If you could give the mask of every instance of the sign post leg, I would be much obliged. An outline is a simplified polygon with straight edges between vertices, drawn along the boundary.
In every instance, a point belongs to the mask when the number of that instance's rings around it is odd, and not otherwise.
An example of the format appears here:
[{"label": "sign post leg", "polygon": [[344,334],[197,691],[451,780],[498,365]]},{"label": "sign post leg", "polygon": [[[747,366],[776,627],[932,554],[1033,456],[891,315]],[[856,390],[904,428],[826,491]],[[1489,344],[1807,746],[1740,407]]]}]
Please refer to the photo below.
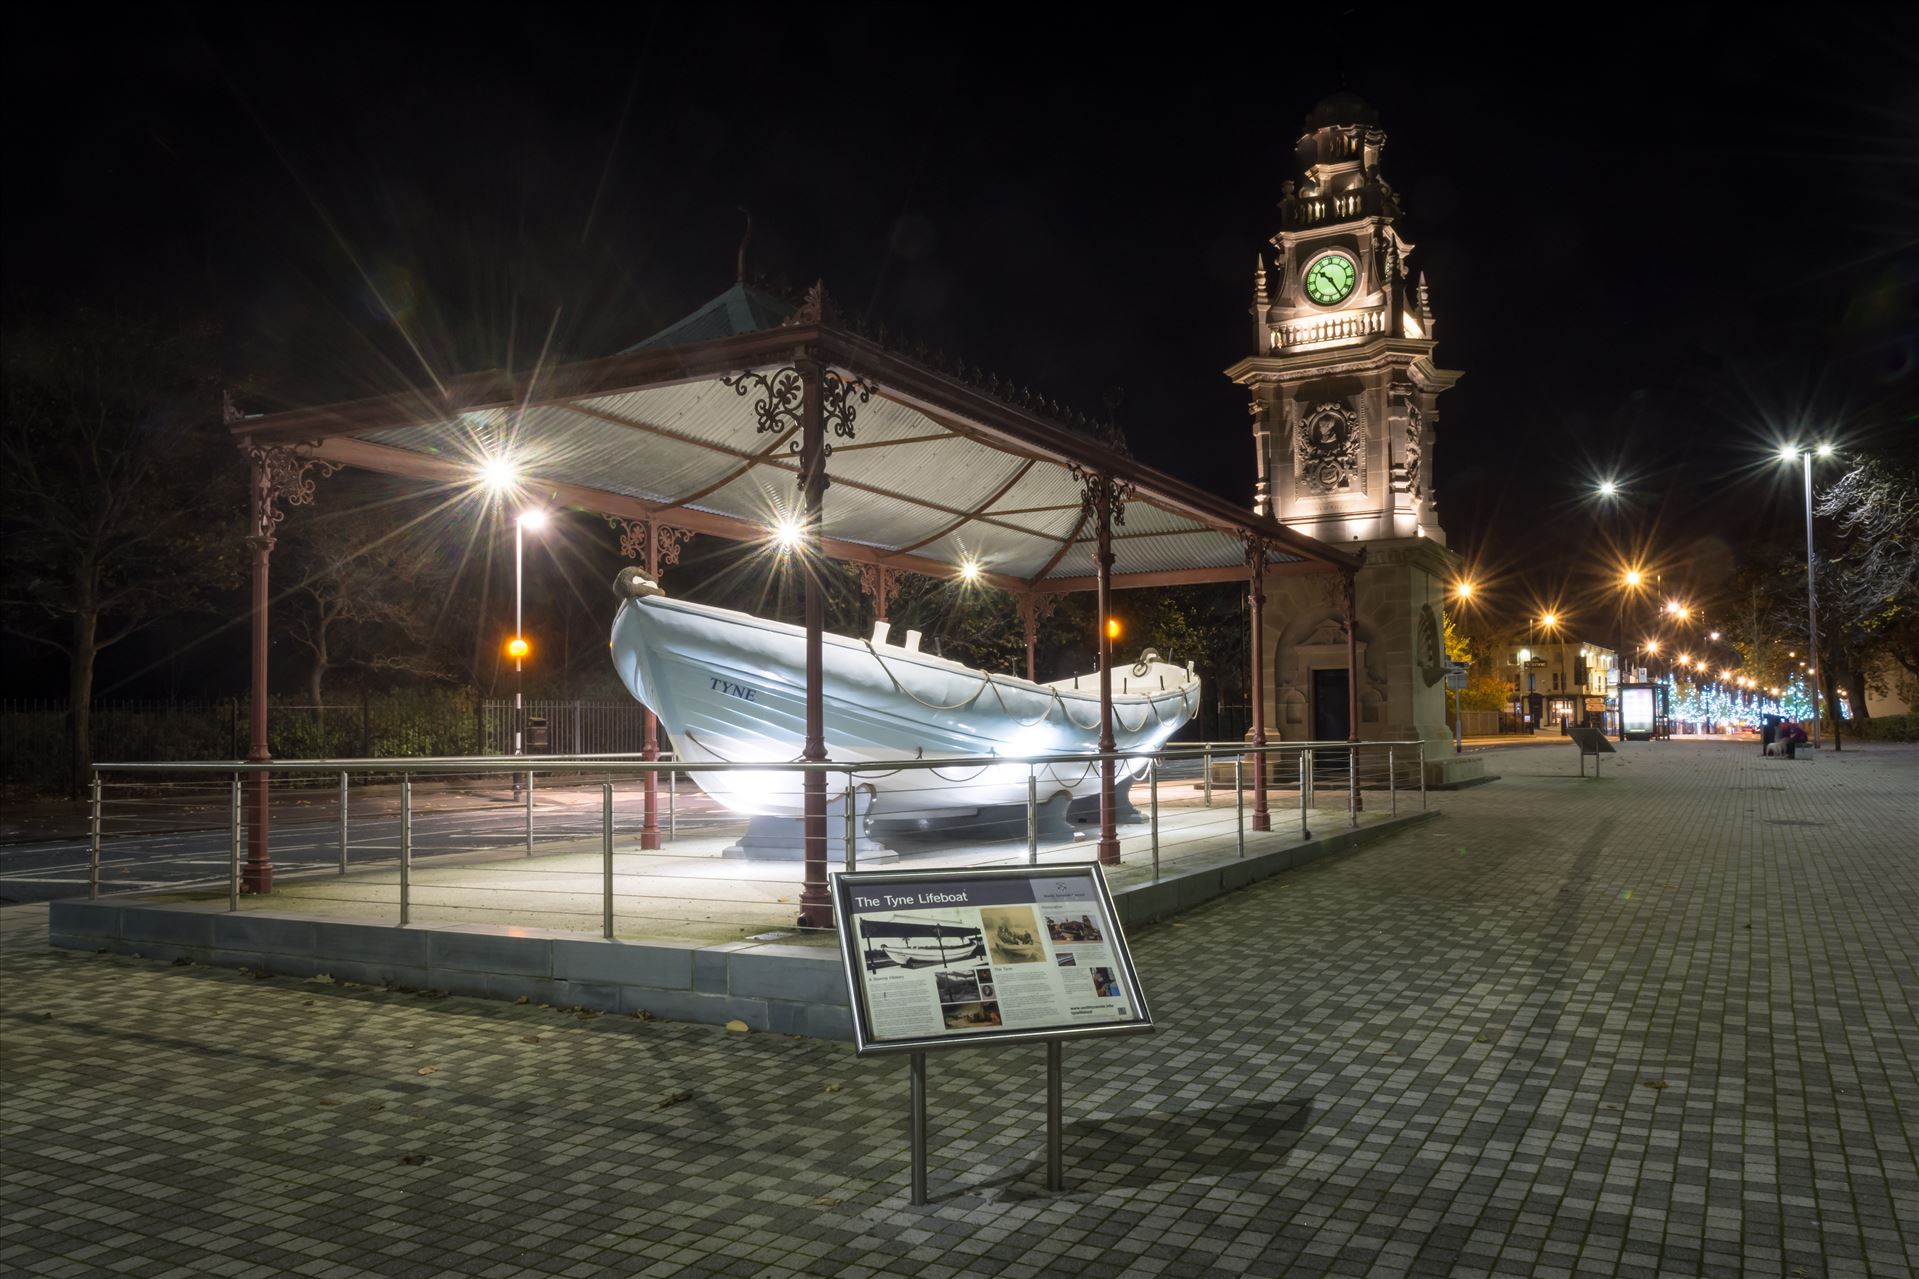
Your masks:
[{"label": "sign post leg", "polygon": [[926,1077],[926,1054],[922,1052],[910,1053],[910,1075],[911,1109],[909,1138],[911,1165],[911,1186],[910,1201],[913,1206],[924,1206],[927,1202]]},{"label": "sign post leg", "polygon": [[1052,1192],[1062,1192],[1066,1189],[1063,1168],[1063,1052],[1061,1043],[1057,1040],[1047,1042],[1047,1189]]}]

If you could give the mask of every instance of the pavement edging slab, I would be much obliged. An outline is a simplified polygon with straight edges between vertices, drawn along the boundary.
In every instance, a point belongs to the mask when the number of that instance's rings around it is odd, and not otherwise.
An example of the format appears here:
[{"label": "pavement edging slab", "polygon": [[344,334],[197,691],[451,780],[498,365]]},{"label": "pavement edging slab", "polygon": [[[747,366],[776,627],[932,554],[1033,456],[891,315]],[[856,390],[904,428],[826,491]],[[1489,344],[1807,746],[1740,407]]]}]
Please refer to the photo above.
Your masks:
[{"label": "pavement edging slab", "polygon": [[[149,903],[119,898],[55,900],[48,908],[51,945],[263,970],[293,976],[329,975],[339,980],[423,988],[488,998],[511,999],[712,1024],[737,1020],[756,1030],[835,1040],[852,1039],[851,1011],[837,950],[745,941],[714,945],[603,939],[576,933],[494,925],[357,923],[337,917],[261,911],[227,912],[224,902]],[[1134,928],[1170,917],[1277,874],[1367,844],[1438,815],[1423,811],[1277,848],[1180,871],[1151,882],[1114,887],[1120,920]]]}]

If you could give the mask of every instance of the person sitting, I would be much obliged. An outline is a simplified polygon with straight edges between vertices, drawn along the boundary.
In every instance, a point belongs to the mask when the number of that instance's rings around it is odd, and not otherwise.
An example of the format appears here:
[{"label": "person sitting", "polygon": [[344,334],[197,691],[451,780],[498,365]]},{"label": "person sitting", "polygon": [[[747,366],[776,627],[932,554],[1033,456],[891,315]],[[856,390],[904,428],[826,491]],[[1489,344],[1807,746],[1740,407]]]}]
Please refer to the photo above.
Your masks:
[{"label": "person sitting", "polygon": [[1796,758],[1796,750],[1800,744],[1808,740],[1807,732],[1796,722],[1789,721],[1782,726],[1778,735],[1784,744],[1784,753],[1786,758],[1791,759]]}]

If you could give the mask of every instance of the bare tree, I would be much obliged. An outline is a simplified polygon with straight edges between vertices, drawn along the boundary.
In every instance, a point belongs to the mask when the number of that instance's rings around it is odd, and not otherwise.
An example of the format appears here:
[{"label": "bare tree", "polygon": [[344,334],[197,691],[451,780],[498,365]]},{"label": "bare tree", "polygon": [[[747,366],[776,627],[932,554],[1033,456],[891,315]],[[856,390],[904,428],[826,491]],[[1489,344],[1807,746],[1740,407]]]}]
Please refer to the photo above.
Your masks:
[{"label": "bare tree", "polygon": [[450,680],[462,679],[462,669],[436,642],[435,625],[453,578],[439,549],[414,529],[403,506],[321,515],[281,526],[282,554],[295,581],[275,611],[288,637],[309,655],[308,691],[315,707],[323,705],[325,680],[331,670],[349,666]]},{"label": "bare tree", "polygon": [[4,337],[4,422],[0,426],[0,535],[4,536],[5,620],[10,633],[61,652],[68,664],[70,789],[77,794],[90,767],[90,711],[97,658],[103,651],[161,620],[203,604],[209,592],[234,578],[245,506],[243,471],[223,431],[217,360],[217,329],[112,313],[79,311],[51,325],[11,327]]},{"label": "bare tree", "polygon": [[[1882,459],[1853,457],[1846,473],[1821,493],[1816,513],[1833,520],[1846,545],[1835,561],[1829,598],[1872,646],[1887,653],[1912,674],[1919,675],[1919,474]],[[1855,701],[1863,706],[1864,670],[1856,671]]]}]

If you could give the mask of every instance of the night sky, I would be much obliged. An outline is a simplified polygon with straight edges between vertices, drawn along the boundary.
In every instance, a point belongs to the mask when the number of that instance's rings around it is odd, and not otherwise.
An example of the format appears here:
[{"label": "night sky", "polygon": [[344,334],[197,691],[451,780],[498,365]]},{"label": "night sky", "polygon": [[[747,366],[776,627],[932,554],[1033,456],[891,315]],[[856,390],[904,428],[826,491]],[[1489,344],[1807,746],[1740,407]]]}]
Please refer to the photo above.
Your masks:
[{"label": "night sky", "polygon": [[756,220],[749,270],[798,286],[818,276],[853,309],[1089,410],[1123,385],[1122,424],[1142,458],[1242,501],[1253,485],[1243,394],[1219,372],[1249,350],[1253,256],[1272,234],[1301,119],[1318,98],[1343,87],[1373,102],[1389,135],[1384,173],[1406,199],[1413,265],[1431,280],[1442,363],[1466,374],[1442,402],[1435,485],[1450,542],[1518,601],[1574,593],[1602,552],[1579,496],[1599,474],[1617,473],[1636,498],[1611,530],[1681,578],[1723,576],[1732,553],[1797,530],[1797,497],[1762,452],[1805,421],[1831,422],[1854,444],[1909,446],[1919,345],[1919,33],[1897,11],[1824,7],[1808,14],[1661,9],[1636,20],[1592,10],[1580,30],[1535,12],[1460,22],[1421,8],[1231,11],[1092,25],[1093,11],[738,8],[463,7],[45,10],[15,29],[5,57],[9,159],[5,280],[13,320],[61,302],[124,299],[215,314],[227,325],[231,374],[260,409],[422,383],[432,373],[608,353],[647,335],[732,284],[744,204]]}]

